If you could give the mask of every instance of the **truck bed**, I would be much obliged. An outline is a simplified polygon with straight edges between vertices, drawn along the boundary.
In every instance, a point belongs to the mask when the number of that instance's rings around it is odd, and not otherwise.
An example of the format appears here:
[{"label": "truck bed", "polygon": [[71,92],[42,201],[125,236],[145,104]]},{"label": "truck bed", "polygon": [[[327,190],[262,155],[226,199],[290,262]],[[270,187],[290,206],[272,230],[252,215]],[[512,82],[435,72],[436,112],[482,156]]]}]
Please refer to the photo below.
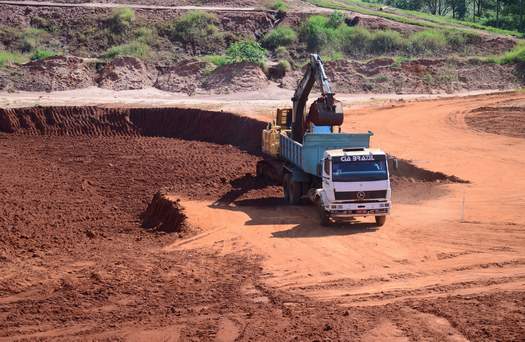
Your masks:
[{"label": "truck bed", "polygon": [[323,134],[309,133],[305,134],[302,145],[295,141],[283,132],[280,135],[280,147],[279,154],[282,159],[292,164],[301,170],[311,175],[320,176],[318,167],[326,150],[340,149],[344,148],[369,147],[370,137],[374,134],[370,131],[366,133],[337,133]]}]

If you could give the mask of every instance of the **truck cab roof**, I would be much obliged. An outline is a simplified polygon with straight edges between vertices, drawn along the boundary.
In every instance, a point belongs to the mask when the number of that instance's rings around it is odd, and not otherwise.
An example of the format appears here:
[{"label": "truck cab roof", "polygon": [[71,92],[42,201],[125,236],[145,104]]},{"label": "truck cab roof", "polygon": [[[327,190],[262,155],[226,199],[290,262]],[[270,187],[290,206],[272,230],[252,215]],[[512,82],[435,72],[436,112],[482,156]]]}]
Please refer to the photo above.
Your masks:
[{"label": "truck cab roof", "polygon": [[325,153],[327,156],[332,157],[353,156],[351,155],[386,155],[385,152],[379,149],[375,148],[345,148],[343,149],[327,150]]}]

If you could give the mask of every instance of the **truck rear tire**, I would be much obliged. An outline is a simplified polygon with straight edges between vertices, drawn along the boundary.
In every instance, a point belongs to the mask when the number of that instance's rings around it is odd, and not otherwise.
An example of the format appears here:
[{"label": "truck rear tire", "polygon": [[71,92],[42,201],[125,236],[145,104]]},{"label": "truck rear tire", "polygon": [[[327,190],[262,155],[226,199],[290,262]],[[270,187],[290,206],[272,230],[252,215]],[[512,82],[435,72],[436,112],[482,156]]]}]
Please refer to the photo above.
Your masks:
[{"label": "truck rear tire", "polygon": [[285,195],[285,199],[289,204],[293,205],[297,205],[300,201],[302,193],[302,188],[301,183],[293,181],[291,176],[290,174],[286,174],[284,178],[284,182],[283,186]]},{"label": "truck rear tire", "polygon": [[286,203],[290,203],[290,192],[289,185],[290,187],[289,180],[289,174],[287,174],[284,176],[283,183],[283,188],[284,200]]},{"label": "truck rear tire", "polygon": [[375,216],[376,225],[379,227],[383,226],[385,224],[386,220],[386,216]]}]

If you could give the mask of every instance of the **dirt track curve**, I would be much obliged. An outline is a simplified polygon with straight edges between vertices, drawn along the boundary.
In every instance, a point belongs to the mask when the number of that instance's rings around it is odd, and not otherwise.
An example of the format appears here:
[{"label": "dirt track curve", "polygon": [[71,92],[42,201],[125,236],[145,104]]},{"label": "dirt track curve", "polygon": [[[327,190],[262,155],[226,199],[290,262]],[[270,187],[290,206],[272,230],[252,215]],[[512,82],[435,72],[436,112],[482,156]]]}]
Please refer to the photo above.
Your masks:
[{"label": "dirt track curve", "polygon": [[[252,176],[257,156],[258,131],[265,123],[225,113],[176,109],[33,108],[0,110],[0,148],[5,161],[0,164],[0,227],[0,338],[54,339],[207,340],[437,340],[519,340],[525,333],[525,224],[524,139],[484,132],[485,120],[465,120],[480,113],[476,107],[524,107],[523,94],[497,94],[354,109],[348,107],[345,131],[373,130],[373,145],[426,169],[456,176],[470,183],[452,183],[442,176],[425,181],[415,172],[395,180],[393,213],[383,228],[375,229],[369,219],[323,229],[309,206],[282,206],[280,190]],[[181,199],[188,226],[178,232],[152,231],[143,214],[157,190],[167,188],[173,200]],[[150,206],[150,213],[164,210],[159,206]]]}]

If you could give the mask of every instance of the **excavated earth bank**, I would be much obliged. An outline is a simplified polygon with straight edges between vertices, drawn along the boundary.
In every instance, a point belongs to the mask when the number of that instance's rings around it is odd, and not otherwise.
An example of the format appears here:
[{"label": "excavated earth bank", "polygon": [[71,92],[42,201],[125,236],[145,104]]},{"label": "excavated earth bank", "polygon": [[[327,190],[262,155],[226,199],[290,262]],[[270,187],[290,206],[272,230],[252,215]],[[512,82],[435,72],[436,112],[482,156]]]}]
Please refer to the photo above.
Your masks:
[{"label": "excavated earth bank", "polygon": [[[184,212],[180,206],[167,202],[164,193],[154,195],[157,190],[165,187],[184,198],[214,200],[221,198],[280,197],[279,190],[266,186],[253,175],[259,149],[259,133],[265,123],[225,113],[175,108],[149,109],[143,108],[51,107],[0,110],[0,148],[2,152],[0,202],[0,338],[33,340],[50,339],[102,339],[106,340],[172,338],[184,340],[211,340],[221,335],[241,340],[281,340],[284,333],[298,340],[357,340],[376,327],[386,318],[399,323],[410,340],[430,340],[437,331],[427,331],[415,320],[407,320],[403,312],[410,310],[446,315],[467,338],[474,340],[517,340],[521,335],[520,314],[514,310],[523,300],[523,295],[490,294],[465,297],[451,297],[446,300],[425,299],[374,307],[343,308],[334,302],[321,302],[264,286],[260,260],[249,255],[196,250],[164,252],[163,248],[185,231],[165,235],[165,231],[182,229]],[[409,170],[409,176],[401,174],[411,184],[432,184],[444,176]],[[248,186],[255,191],[242,194]],[[498,305],[498,318],[492,313]],[[472,321],[481,322],[472,328]]]}]

